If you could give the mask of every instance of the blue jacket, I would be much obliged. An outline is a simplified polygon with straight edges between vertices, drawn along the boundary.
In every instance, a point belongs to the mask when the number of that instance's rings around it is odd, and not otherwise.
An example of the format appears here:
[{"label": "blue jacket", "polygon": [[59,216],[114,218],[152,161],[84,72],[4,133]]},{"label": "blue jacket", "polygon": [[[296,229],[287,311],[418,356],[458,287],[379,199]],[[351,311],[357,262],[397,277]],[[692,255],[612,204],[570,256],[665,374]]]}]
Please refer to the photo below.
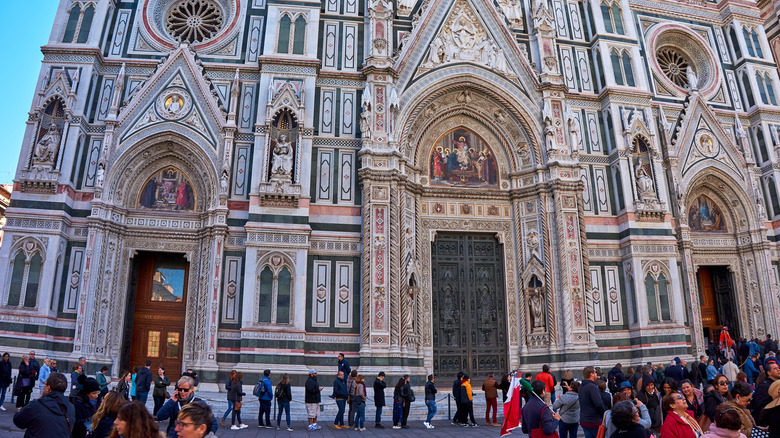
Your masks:
[{"label": "blue jacket", "polygon": [[752,359],[748,359],[745,363],[744,366],[744,370],[748,377],[748,381],[752,383],[755,377],[757,377],[759,373],[759,371],[756,367],[754,361],[753,363]]},{"label": "blue jacket", "polygon": [[[159,410],[156,417],[158,421],[169,419],[169,424],[167,428],[167,438],[178,438],[177,432],[175,431],[176,421],[180,408],[179,402],[169,398]],[[218,428],[218,423],[216,417],[212,416],[212,423],[211,432],[217,433]],[[206,402],[196,396],[190,402],[195,402],[197,401],[206,404]]]},{"label": "blue jacket", "polygon": [[333,392],[330,398],[339,399],[346,399],[348,395],[346,383],[345,379],[339,379],[338,377],[334,379],[333,388]]},{"label": "blue jacket", "polygon": [[707,381],[709,382],[713,380],[716,376],[719,373],[714,365],[708,365],[707,370]]},{"label": "blue jacket", "polygon": [[349,376],[351,372],[351,368],[349,364],[346,360],[347,359],[342,359],[338,361],[338,365],[337,374],[339,370],[344,372],[345,379]]},{"label": "blue jacket", "polygon": [[[578,392],[580,405],[580,423],[601,423],[605,410],[601,396],[601,392],[595,382],[585,379],[582,383]],[[536,397],[531,397],[532,400]]]},{"label": "blue jacket", "polygon": [[537,397],[532,395],[522,410],[522,432],[526,434],[530,434],[531,430],[539,429],[540,427],[545,435],[552,435],[558,428],[558,421],[553,419],[551,410]]},{"label": "blue jacket", "polygon": [[152,374],[150,370],[144,366],[139,368],[137,374],[135,381],[136,387],[136,396],[138,392],[145,393],[143,392],[149,393],[153,378]]},{"label": "blue jacket", "polygon": [[749,355],[752,356],[757,354],[760,355],[761,349],[760,351],[760,347],[757,342],[752,342],[752,341],[748,343],[749,349]]},{"label": "blue jacket", "polygon": [[270,401],[273,399],[273,388],[271,383],[270,378],[264,376],[261,380],[260,383],[265,387],[265,391],[262,395],[258,397],[259,400]]}]

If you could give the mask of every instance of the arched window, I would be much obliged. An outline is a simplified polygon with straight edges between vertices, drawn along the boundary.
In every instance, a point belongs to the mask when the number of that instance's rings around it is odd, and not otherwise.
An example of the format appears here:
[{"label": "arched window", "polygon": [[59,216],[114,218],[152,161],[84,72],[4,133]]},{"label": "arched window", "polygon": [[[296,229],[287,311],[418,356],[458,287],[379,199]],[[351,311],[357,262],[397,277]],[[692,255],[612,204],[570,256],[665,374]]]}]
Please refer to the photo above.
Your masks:
[{"label": "arched window", "polygon": [[293,54],[304,55],[305,40],[306,28],[306,21],[303,16],[299,16],[295,21],[294,33],[293,44]]},{"label": "arched window", "polygon": [[602,17],[605,29],[605,32],[609,33],[613,33],[613,28],[611,14],[610,5],[606,2],[601,2],[601,9]]},{"label": "arched window", "polygon": [[755,105],[755,102],[748,76],[743,73],[741,77],[742,77],[743,92],[744,92],[746,98],[745,107],[749,108]]},{"label": "arched window", "polygon": [[756,52],[757,57],[762,58],[763,58],[763,55],[760,43],[759,42],[757,34],[754,28],[752,31],[751,29],[751,38],[755,52]]},{"label": "arched window", "polygon": [[289,15],[284,15],[279,22],[279,31],[277,51],[279,53],[289,53],[289,47],[291,24],[291,20]]},{"label": "arched window", "polygon": [[755,75],[758,89],[760,94],[761,100],[763,104],[768,104],[768,98],[764,81],[764,78],[762,74],[756,71]]},{"label": "arched window", "polygon": [[622,55],[623,68],[626,80],[626,84],[631,87],[635,86],[634,76],[633,73],[631,59],[629,53],[625,50]]},{"label": "arched window", "polygon": [[778,199],[778,192],[775,183],[774,179],[770,177],[766,178],[766,182],[773,211],[771,216],[773,217],[780,214],[780,199]]},{"label": "arched window", "polygon": [[629,52],[625,50],[619,53],[617,49],[612,49],[610,56],[615,81],[617,85],[635,86],[635,82],[632,67],[631,58]]},{"label": "arched window", "polygon": [[617,50],[612,50],[610,53],[610,58],[613,70],[614,78],[617,85],[624,85],[621,63],[620,55],[618,54]]},{"label": "arched window", "polygon": [[743,36],[745,43],[749,56],[754,57],[755,53],[753,47],[750,34],[747,28],[743,28]]},{"label": "arched window", "polygon": [[732,46],[734,50],[735,58],[738,59],[743,57],[740,46],[738,43],[737,35],[733,26],[729,26],[728,32],[731,40]]},{"label": "arched window", "polygon": [[759,125],[756,130],[756,138],[760,152],[760,156],[761,162],[765,162],[769,160],[769,157],[764,134],[763,130]]},{"label": "arched window", "polygon": [[622,35],[625,33],[621,9],[617,1],[611,3],[611,4],[606,1],[602,1],[600,6],[602,17],[606,33],[616,33]]},{"label": "arched window", "polygon": [[765,82],[769,99],[772,105],[777,105],[777,101],[776,97],[772,83],[772,79],[771,75],[767,73],[766,75],[765,73]]},{"label": "arched window", "polygon": [[67,23],[64,36],[63,38],[63,42],[68,43],[72,42],[76,32],[81,11],[81,6],[78,3],[74,4],[69,13],[69,17]]},{"label": "arched window", "polygon": [[29,242],[25,246],[31,248],[26,253],[24,249],[20,249],[14,257],[11,268],[11,278],[7,304],[8,306],[17,307],[21,305],[26,308],[35,308],[37,305],[41,275],[43,264],[43,257],[34,244]]},{"label": "arched window", "polygon": [[79,43],[86,43],[88,39],[90,32],[91,27],[94,16],[95,8],[93,5],[89,5],[85,10],[81,23],[79,30],[77,41]]},{"label": "arched window", "polygon": [[292,276],[290,270],[287,266],[279,266],[273,267],[273,260],[271,265],[265,265],[258,277],[258,314],[257,321],[261,323],[280,324],[288,325],[292,322],[291,312],[293,285]]},{"label": "arched window", "polygon": [[668,280],[663,272],[659,273],[656,278],[652,273],[648,272],[645,277],[645,283],[648,311],[648,318],[650,322],[664,322],[671,321],[671,312],[669,302]]},{"label": "arched window", "polygon": [[615,25],[615,33],[623,35],[624,33],[624,28],[623,24],[621,8],[619,7],[617,3],[613,3],[611,9],[612,15]]}]

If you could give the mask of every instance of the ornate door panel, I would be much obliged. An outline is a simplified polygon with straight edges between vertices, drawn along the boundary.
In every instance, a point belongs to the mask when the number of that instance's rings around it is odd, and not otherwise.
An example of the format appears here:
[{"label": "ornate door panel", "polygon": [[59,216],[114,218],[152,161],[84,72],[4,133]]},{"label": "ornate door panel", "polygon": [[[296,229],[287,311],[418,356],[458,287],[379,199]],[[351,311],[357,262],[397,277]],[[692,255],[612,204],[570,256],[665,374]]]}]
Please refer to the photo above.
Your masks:
[{"label": "ornate door panel", "polygon": [[714,292],[716,298],[718,318],[723,326],[727,326],[731,337],[736,340],[740,338],[740,333],[737,316],[737,309],[740,309],[736,305],[731,279],[731,275],[727,267],[721,266],[719,267],[710,267]]},{"label": "ornate door panel", "polygon": [[472,235],[452,233],[438,233],[435,241],[432,245],[432,269],[433,291],[432,297],[434,365],[434,373],[439,377],[454,377],[460,370],[470,375],[484,377],[491,371],[499,375],[507,371],[505,298],[502,248],[492,235]]}]

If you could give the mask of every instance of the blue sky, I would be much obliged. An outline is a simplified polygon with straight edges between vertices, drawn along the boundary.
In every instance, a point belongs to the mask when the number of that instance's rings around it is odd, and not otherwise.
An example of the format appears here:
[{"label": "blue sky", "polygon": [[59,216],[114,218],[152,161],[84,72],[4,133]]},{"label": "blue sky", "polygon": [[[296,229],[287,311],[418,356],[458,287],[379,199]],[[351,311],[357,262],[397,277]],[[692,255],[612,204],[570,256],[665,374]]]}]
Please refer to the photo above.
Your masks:
[{"label": "blue sky", "polygon": [[0,184],[11,183],[14,176],[26,125],[27,116],[34,94],[43,56],[39,48],[47,43],[58,4],[58,0],[33,0],[35,1],[3,2],[3,16],[8,17],[0,28],[0,57],[4,64],[0,71],[0,137]]}]

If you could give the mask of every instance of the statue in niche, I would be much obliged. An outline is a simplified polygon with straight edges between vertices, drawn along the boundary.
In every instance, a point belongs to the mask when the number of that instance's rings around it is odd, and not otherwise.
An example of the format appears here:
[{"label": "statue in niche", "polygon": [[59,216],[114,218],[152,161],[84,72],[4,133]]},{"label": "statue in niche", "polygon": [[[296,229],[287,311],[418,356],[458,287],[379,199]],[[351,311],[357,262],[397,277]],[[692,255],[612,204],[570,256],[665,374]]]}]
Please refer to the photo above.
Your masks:
[{"label": "statue in niche", "polygon": [[50,163],[56,154],[58,148],[61,140],[61,134],[56,124],[52,122],[49,127],[47,132],[37,143],[34,150],[34,161],[40,163]]},{"label": "statue in niche", "polygon": [[691,91],[698,90],[698,78],[692,67],[688,66],[686,69],[686,75],[688,80],[689,86],[689,87]]},{"label": "statue in niche", "polygon": [[220,193],[224,195],[228,194],[228,188],[229,178],[227,170],[223,170],[220,181]]},{"label": "statue in niche", "polygon": [[437,36],[430,44],[429,53],[426,61],[423,65],[423,67],[430,68],[434,67],[442,63],[441,57],[444,52],[444,43],[441,37]]},{"label": "statue in niche", "polygon": [[531,290],[529,304],[533,321],[533,325],[532,332],[540,331],[544,331],[545,326],[544,321],[544,295],[541,287],[536,287]]},{"label": "statue in niche", "polygon": [[416,299],[420,289],[417,285],[410,285],[406,288],[406,292],[404,295],[404,301],[402,306],[403,312],[403,332],[413,334],[415,331],[414,319]]},{"label": "statue in niche", "polygon": [[648,200],[655,199],[655,193],[653,189],[653,183],[652,179],[648,174],[643,165],[639,164],[636,169],[636,180],[637,188],[640,200]]},{"label": "statue in niche", "polygon": [[96,174],[96,179],[95,186],[99,188],[102,188],[104,183],[104,174],[105,172],[104,165],[102,162],[98,164],[98,168]]},{"label": "statue in niche", "polygon": [[287,134],[279,134],[276,144],[273,150],[272,169],[272,177],[285,177],[289,178],[291,176],[293,164],[292,161],[292,147],[290,142],[287,138]]}]

